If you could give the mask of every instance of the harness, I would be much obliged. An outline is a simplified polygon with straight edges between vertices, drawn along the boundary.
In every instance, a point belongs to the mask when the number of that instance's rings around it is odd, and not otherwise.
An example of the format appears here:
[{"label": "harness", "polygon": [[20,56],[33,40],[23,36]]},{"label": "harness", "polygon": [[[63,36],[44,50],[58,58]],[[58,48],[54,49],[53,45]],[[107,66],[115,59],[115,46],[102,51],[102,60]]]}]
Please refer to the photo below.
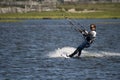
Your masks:
[{"label": "harness", "polygon": [[86,41],[90,43],[90,44],[94,42],[95,36],[94,38],[94,34],[92,34],[92,31],[90,32],[86,35],[83,35]]}]

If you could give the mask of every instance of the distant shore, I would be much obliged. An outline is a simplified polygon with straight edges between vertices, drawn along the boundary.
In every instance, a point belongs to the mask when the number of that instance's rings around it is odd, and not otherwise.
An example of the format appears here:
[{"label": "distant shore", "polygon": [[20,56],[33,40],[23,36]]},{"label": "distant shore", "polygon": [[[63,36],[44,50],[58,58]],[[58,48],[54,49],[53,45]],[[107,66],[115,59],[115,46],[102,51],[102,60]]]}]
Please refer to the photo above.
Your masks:
[{"label": "distant shore", "polygon": [[0,20],[2,20],[9,19],[7,20],[11,19],[60,19],[69,18],[80,19],[84,19],[99,18],[116,18],[114,19],[119,18],[120,18],[120,11],[101,11],[89,10],[86,10],[82,11],[50,11],[40,12],[36,12],[22,13],[12,13],[0,14]]},{"label": "distant shore", "polygon": [[96,4],[75,4],[77,5],[71,4],[66,4],[58,5],[57,8],[59,10],[53,11],[48,11],[36,12],[38,11],[34,12],[27,12],[10,13],[0,14],[0,22],[13,22],[29,19],[64,19],[68,18],[75,19],[120,19],[120,10],[119,12],[120,7],[120,3],[98,3]]},{"label": "distant shore", "polygon": [[103,11],[105,12],[101,11],[103,12],[96,11],[90,12],[92,11],[88,12],[90,11],[82,12],[66,12],[56,11],[52,11],[50,12],[39,12],[41,13],[37,12],[23,13],[14,13],[4,14],[0,14],[0,22],[14,22],[19,20],[30,19],[63,19],[67,18],[76,19],[93,19],[100,18],[101,19],[106,18],[119,19],[120,17],[120,12],[114,12],[106,11],[108,12]]}]

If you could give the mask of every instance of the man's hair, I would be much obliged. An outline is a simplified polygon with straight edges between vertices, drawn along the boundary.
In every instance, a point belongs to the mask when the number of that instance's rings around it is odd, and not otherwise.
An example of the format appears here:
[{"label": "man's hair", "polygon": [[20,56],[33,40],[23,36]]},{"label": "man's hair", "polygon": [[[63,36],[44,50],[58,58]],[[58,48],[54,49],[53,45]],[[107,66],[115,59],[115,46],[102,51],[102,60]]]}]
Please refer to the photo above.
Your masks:
[{"label": "man's hair", "polygon": [[95,28],[96,31],[96,25],[94,24],[90,24],[90,29]]}]

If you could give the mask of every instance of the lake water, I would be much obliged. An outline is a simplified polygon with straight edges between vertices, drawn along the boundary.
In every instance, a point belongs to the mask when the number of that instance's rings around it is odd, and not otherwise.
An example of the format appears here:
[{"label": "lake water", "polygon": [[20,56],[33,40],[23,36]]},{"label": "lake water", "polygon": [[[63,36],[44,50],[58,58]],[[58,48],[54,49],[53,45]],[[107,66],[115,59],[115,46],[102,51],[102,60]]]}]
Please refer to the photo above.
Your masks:
[{"label": "lake water", "polygon": [[120,19],[82,19],[72,20],[78,27],[78,24],[84,26],[85,29],[89,31],[89,26],[92,22],[93,23],[97,25],[97,36],[96,40],[90,48],[84,49],[84,51],[83,51],[80,59],[77,59],[65,58],[60,55],[65,53],[69,54],[72,53],[76,48],[83,40],[83,39],[82,35],[74,30],[74,27],[71,27],[68,20],[61,20],[55,19],[57,20],[25,20],[21,22],[0,23],[0,80],[120,80]]}]

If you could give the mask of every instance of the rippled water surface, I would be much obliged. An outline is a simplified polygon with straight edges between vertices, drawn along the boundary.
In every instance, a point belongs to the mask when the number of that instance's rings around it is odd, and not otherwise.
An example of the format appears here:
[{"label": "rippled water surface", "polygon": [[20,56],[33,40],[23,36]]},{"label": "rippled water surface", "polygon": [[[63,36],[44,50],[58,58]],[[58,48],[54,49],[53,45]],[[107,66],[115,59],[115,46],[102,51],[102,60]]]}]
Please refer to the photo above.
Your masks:
[{"label": "rippled water surface", "polygon": [[81,58],[77,59],[65,58],[61,56],[61,54],[66,53],[72,53],[75,49],[81,42],[83,40],[82,35],[75,31],[71,25],[70,25],[68,20],[26,20],[22,22],[10,23],[0,23],[0,80],[120,80],[120,40],[120,19],[83,19],[81,20],[74,20],[75,23],[84,26],[89,32],[89,26],[92,22],[93,23],[97,25],[97,38],[93,45],[89,48],[85,49],[82,53]]}]

